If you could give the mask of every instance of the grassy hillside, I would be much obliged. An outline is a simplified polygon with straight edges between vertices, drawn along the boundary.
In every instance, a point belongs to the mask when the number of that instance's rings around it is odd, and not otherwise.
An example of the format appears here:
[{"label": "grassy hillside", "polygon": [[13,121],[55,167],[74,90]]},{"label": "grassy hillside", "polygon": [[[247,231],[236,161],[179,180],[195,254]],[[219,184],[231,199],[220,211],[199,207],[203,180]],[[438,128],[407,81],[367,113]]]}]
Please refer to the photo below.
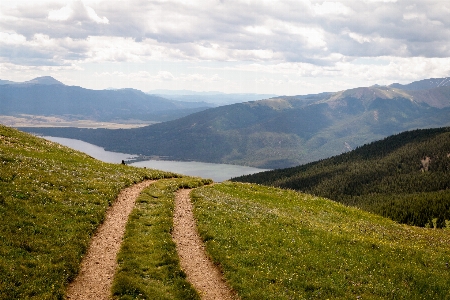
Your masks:
[{"label": "grassy hillside", "polygon": [[325,197],[383,215],[399,222],[420,226],[432,226],[441,227],[445,226],[445,220],[450,220],[450,128],[418,130],[401,133],[361,147],[353,151],[335,157],[296,167],[265,172],[233,179],[235,181],[250,182],[297,190]]},{"label": "grassy hillside", "polygon": [[161,156],[176,160],[187,160],[244,165],[271,169],[289,167],[325,158],[345,152],[362,145],[387,136],[411,129],[450,126],[450,86],[442,86],[423,91],[408,91],[385,87],[371,87],[357,88],[335,93],[326,93],[305,96],[283,97],[224,106],[203,111],[175,120],[140,128],[121,130],[62,128],[38,128],[24,129],[49,135],[80,139],[103,147],[108,150],[152,156]]},{"label": "grassy hillside", "polygon": [[388,219],[354,208],[350,208],[329,200],[282,189],[247,184],[227,182],[194,190],[192,195],[200,233],[213,260],[220,265],[226,277],[242,299],[450,299],[450,231],[414,227],[398,224]]},{"label": "grassy hillside", "polygon": [[[227,279],[242,299],[356,299],[447,299],[450,292],[450,231],[400,225],[388,219],[354,208],[350,208],[326,199],[272,187],[230,182],[208,186],[209,180],[185,177],[162,180],[146,189],[139,198],[127,225],[125,237],[119,255],[119,269],[114,280],[113,294],[116,299],[199,299],[198,295],[186,281],[184,272],[180,268],[171,235],[174,192],[180,188],[196,188],[191,195],[200,233],[212,258],[222,269]],[[0,299],[64,299],[64,287],[77,273],[82,255],[85,251],[93,232],[102,220],[106,209],[125,186],[147,178],[175,177],[174,174],[103,163],[83,154],[4,126],[0,126],[0,252]]]},{"label": "grassy hillside", "polygon": [[84,154],[39,138],[0,125],[0,299],[63,299],[65,286],[77,273],[81,259],[87,248],[91,236],[104,217],[105,211],[115,199],[121,189],[143,179],[171,177],[176,176],[170,173],[99,162]]}]

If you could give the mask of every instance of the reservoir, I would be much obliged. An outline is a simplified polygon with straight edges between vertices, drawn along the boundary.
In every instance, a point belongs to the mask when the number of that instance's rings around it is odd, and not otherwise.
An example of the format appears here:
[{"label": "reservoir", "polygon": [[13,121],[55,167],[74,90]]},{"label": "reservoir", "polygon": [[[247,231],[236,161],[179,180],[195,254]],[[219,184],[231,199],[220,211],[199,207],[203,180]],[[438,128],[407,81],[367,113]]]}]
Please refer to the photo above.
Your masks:
[{"label": "reservoir", "polygon": [[[225,164],[220,164],[197,162],[189,161],[191,162],[152,160],[145,160],[132,163],[128,165],[139,167],[143,167],[176,173],[191,176],[195,176],[212,179],[216,182],[221,182],[234,177],[266,171],[268,169],[263,169],[251,167]],[[96,159],[110,163],[121,163],[122,160],[129,160],[136,156],[136,155],[107,151],[103,148],[80,140],[58,137],[44,136],[43,138],[85,153]]]}]

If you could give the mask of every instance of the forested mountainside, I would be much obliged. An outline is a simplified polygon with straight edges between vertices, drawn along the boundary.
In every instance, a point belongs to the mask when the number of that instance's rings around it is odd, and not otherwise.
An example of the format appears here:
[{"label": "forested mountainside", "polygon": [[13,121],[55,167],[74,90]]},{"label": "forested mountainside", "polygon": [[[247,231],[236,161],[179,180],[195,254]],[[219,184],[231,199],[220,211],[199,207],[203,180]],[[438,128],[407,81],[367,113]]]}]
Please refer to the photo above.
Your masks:
[{"label": "forested mountainside", "polygon": [[382,140],[365,145],[347,153],[323,160],[291,168],[269,171],[241,177],[233,179],[233,181],[249,182],[296,190],[321,196],[349,205],[355,206],[390,218],[399,222],[419,226],[433,225],[439,227],[445,226],[445,220],[450,220],[450,127],[410,131],[388,137]]},{"label": "forested mountainside", "polygon": [[22,129],[28,131],[50,135],[80,139],[114,151],[152,156],[166,157],[173,160],[191,160],[207,162],[237,164],[265,168],[284,168],[319,160],[351,150],[357,147],[393,134],[412,129],[450,126],[450,86],[441,86],[426,90],[407,91],[390,87],[375,87],[357,88],[335,93],[325,93],[314,95],[282,97],[236,104],[209,109],[175,120],[140,128],[123,130],[89,129]]}]

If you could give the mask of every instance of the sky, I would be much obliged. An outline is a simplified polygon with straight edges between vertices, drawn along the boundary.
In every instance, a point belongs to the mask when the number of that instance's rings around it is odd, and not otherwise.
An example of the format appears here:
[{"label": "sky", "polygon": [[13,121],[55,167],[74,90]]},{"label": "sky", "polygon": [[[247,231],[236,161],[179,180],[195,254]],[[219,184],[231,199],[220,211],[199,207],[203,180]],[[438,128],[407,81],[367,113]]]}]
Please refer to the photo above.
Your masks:
[{"label": "sky", "polygon": [[417,80],[450,76],[450,2],[446,0],[358,0],[350,1],[282,0],[158,0],[76,0],[72,1],[0,0],[0,80],[25,81],[40,76],[51,76],[68,85],[76,85],[91,89],[120,88],[136,88],[145,92],[156,89],[211,91],[230,93],[258,93],[284,95],[301,95],[314,93],[338,91],[360,86],[383,85],[394,83],[408,83]]}]

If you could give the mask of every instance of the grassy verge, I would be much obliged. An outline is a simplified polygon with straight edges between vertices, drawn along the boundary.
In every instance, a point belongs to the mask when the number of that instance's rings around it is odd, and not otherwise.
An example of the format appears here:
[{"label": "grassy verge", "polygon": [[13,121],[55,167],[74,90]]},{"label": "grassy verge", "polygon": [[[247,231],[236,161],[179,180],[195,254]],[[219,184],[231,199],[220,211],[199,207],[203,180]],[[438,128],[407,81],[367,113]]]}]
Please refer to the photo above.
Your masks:
[{"label": "grassy verge", "polygon": [[253,185],[226,182],[212,186],[197,188],[192,194],[200,233],[213,260],[221,265],[226,278],[243,299],[358,299],[444,299],[450,299],[450,230],[440,230],[421,228],[398,224],[390,220],[354,208],[350,208],[328,200],[291,191]]},{"label": "grassy verge", "polygon": [[179,188],[193,188],[207,184],[212,181],[197,178],[185,177],[186,178],[161,180],[144,190],[139,198],[127,224],[125,236],[118,256],[119,266],[113,284],[112,292],[115,299],[200,299],[197,293],[190,284],[186,281],[184,272],[180,269],[179,260],[176,250],[175,244],[172,240],[171,233],[173,226],[174,194]]},{"label": "grassy verge", "polygon": [[106,209],[115,199],[122,188],[145,179],[155,179],[177,176],[170,173],[103,163],[79,152],[70,149],[0,125],[0,299],[63,299],[66,285],[78,272],[80,261],[87,248],[91,236],[104,217]]}]

